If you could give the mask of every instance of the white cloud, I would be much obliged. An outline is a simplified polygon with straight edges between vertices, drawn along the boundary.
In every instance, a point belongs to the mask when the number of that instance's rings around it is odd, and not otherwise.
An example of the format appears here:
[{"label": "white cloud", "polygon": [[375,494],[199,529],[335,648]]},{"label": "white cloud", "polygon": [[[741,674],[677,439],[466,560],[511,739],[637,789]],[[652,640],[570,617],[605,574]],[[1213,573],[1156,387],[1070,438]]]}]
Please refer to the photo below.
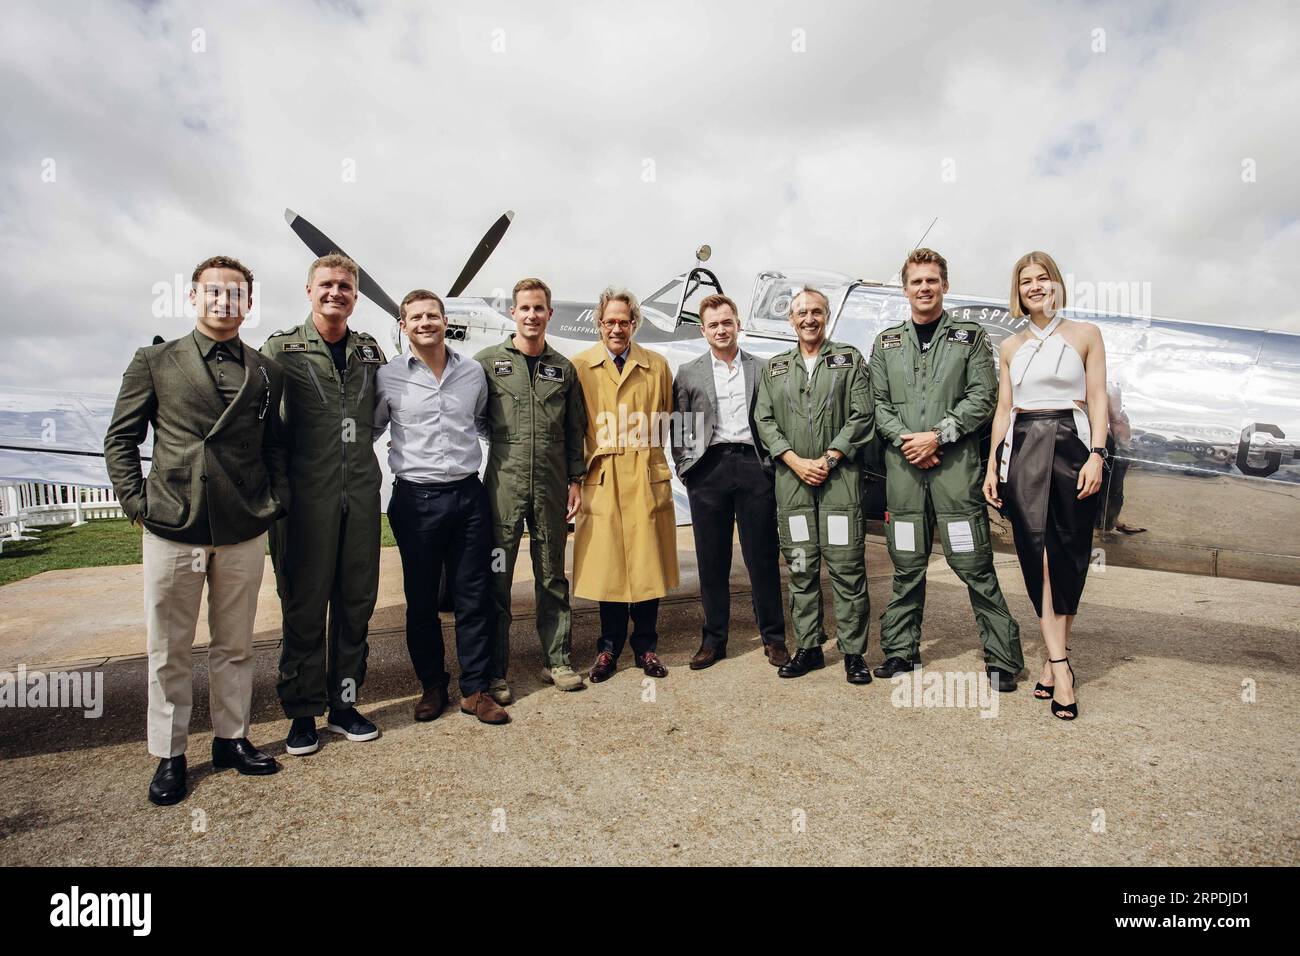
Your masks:
[{"label": "white cloud", "polygon": [[[1300,193],[1292,117],[1300,88],[1286,44],[1300,17],[1288,4],[1130,6],[1126,4],[797,4],[740,2],[628,4],[155,4],[135,6],[19,4],[7,11],[0,78],[11,104],[0,159],[0,249],[11,272],[0,383],[113,390],[133,347],[185,325],[151,316],[152,287],[217,251],[242,257],[260,278],[262,323],[249,340],[304,318],[303,270],[310,256],[280,218],[290,205],[344,244],[396,298],[413,285],[447,286],[486,227],[507,207],[518,211],[514,227],[470,290],[485,295],[526,273],[546,276],[561,298],[588,299],[609,281],[648,291],[688,265],[695,246],[710,241],[724,286],[743,297],[759,269],[806,264],[885,280],[934,215],[941,218],[927,241],[949,257],[956,291],[1004,296],[1009,265],[1026,248],[1048,248],[1077,279],[1150,282],[1157,314],[1300,330],[1300,312],[1285,286],[1300,251]],[[356,323],[386,338],[388,319],[367,303]],[[41,182],[43,159],[56,161],[56,182]],[[1257,182],[1241,182],[1244,159],[1256,162]],[[356,161],[357,182],[342,182],[343,160]],[[1093,52],[1094,29],[1106,30],[1106,52]],[[206,52],[193,52],[193,30],[205,30]],[[807,53],[792,52],[794,30],[806,37]],[[642,182],[644,160],[654,160],[655,182]],[[942,181],[943,161],[955,163],[956,181]]]}]

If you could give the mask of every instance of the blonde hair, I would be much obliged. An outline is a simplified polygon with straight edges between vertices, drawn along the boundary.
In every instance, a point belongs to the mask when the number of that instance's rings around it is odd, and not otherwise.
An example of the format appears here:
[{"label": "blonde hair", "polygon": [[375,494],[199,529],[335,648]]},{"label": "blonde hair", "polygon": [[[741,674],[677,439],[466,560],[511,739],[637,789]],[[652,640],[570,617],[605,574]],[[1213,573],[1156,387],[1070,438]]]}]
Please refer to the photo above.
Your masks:
[{"label": "blonde hair", "polygon": [[308,285],[310,286],[314,280],[315,271],[320,268],[334,268],[343,269],[352,273],[355,286],[359,286],[359,277],[360,269],[356,262],[349,257],[336,251],[313,260],[308,272]]},{"label": "blonde hair", "polygon": [[1012,271],[1009,302],[1011,318],[1019,318],[1028,314],[1028,310],[1024,308],[1019,291],[1020,275],[1022,270],[1029,265],[1038,265],[1046,270],[1053,289],[1052,307],[1055,312],[1065,309],[1067,305],[1065,288],[1060,270],[1051,256],[1043,251],[1032,251],[1020,257],[1015,264]]},{"label": "blonde hair", "polygon": [[946,283],[948,279],[948,266],[945,258],[934,250],[923,247],[918,247],[910,252],[902,266],[901,279],[902,283],[906,286],[908,267],[913,264],[938,264],[940,271],[941,280]]},{"label": "blonde hair", "polygon": [[638,328],[641,322],[641,310],[637,297],[629,290],[621,287],[609,286],[601,294],[598,302],[593,312],[593,322],[598,328],[603,318],[603,313],[608,304],[615,301],[623,302],[628,306],[634,332]]}]

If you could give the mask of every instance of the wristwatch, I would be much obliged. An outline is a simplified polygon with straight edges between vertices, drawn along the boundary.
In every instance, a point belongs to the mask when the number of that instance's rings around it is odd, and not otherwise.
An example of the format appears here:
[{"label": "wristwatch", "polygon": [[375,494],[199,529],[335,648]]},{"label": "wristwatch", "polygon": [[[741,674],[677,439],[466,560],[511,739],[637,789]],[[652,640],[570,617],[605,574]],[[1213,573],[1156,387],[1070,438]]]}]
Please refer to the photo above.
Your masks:
[{"label": "wristwatch", "polygon": [[829,452],[827,452],[825,458],[829,470],[834,470],[841,460],[841,456],[837,456],[833,455]]},{"label": "wristwatch", "polygon": [[1108,460],[1109,455],[1108,450],[1104,447],[1094,447],[1090,449],[1091,453],[1099,455],[1104,462]]}]

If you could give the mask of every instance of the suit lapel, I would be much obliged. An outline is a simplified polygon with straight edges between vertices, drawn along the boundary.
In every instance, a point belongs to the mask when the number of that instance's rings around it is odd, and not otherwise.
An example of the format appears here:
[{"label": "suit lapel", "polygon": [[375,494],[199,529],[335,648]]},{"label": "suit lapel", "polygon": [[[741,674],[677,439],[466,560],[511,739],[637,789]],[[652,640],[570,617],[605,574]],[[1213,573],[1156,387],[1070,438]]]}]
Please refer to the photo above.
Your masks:
[{"label": "suit lapel", "polygon": [[756,402],[758,383],[758,363],[753,355],[741,350],[740,355],[744,372],[747,395],[747,405],[751,419]]},{"label": "suit lapel", "polygon": [[245,377],[240,389],[214,425],[209,435],[214,435],[240,414],[239,410],[248,406],[250,395],[261,395],[268,383],[263,377],[260,354],[244,343],[243,352],[245,363]]},{"label": "suit lapel", "polygon": [[178,343],[178,347],[170,350],[170,356],[191,384],[193,389],[216,419],[220,418],[225,410],[215,383],[212,379],[192,333]]},{"label": "suit lapel", "polygon": [[715,378],[712,352],[707,352],[701,359],[702,364],[701,368],[706,396],[709,400],[709,407],[714,410],[716,419],[720,410]]}]

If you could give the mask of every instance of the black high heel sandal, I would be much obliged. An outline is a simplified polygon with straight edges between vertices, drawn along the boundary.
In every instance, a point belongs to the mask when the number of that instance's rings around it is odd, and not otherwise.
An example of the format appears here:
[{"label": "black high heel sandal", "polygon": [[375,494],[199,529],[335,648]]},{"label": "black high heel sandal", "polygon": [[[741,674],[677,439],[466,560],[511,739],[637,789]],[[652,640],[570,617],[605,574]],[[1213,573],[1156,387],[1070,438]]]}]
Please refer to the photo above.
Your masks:
[{"label": "black high heel sandal", "polygon": [[[1032,695],[1037,699],[1042,700],[1051,700],[1054,696],[1054,685],[1044,685],[1037,681]],[[1066,649],[1068,653],[1070,649],[1067,645]],[[1049,658],[1049,663],[1052,661]]]},{"label": "black high heel sandal", "polygon": [[[1078,706],[1077,701],[1070,704],[1061,704],[1053,698],[1050,705],[1052,714],[1059,720],[1075,720],[1078,715]],[[1072,681],[1072,686],[1076,683],[1074,673],[1068,657],[1060,659],[1049,659],[1049,663],[1065,662],[1070,673]]]}]

